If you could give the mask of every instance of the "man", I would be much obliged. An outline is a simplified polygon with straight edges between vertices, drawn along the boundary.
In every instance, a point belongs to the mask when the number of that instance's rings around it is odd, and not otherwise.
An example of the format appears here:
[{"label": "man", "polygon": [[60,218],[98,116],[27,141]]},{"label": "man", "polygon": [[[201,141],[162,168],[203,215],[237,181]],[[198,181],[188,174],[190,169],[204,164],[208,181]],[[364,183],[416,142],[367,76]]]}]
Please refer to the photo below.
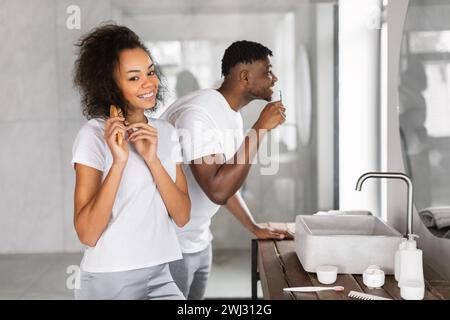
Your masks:
[{"label": "man", "polygon": [[260,239],[282,239],[289,234],[285,231],[261,226],[256,223],[238,191],[248,175],[252,161],[265,134],[285,121],[285,108],[280,101],[268,103],[253,126],[253,131],[243,137],[243,122],[239,110],[255,99],[263,99],[271,102],[273,92],[272,88],[278,79],[273,73],[269,58],[272,54],[271,50],[260,44],[248,41],[237,41],[226,49],[222,62],[223,83],[219,89],[198,90],[175,101],[162,116],[177,128],[181,144],[185,165],[185,169],[191,201],[191,220],[185,227],[177,229],[178,238],[183,252],[183,259],[170,264],[171,273],[175,281],[187,299],[203,299],[212,261],[210,222],[212,217],[223,204],[239,221],[247,229]]}]

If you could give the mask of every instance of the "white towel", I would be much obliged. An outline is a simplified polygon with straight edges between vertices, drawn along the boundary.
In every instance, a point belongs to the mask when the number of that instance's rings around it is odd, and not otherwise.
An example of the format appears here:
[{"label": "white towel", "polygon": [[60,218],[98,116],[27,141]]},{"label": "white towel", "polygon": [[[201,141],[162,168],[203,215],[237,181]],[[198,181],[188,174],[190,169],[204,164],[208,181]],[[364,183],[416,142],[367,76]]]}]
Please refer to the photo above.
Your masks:
[{"label": "white towel", "polygon": [[329,216],[342,215],[371,215],[371,213],[370,211],[362,210],[351,210],[343,211],[335,210],[332,210],[328,211],[319,211],[313,215],[325,215]]},{"label": "white towel", "polygon": [[443,238],[445,238],[450,239],[450,230],[446,232],[443,236]]},{"label": "white towel", "polygon": [[435,223],[433,214],[429,211],[420,211],[419,214],[421,218],[422,221],[427,228],[435,227]]},{"label": "white towel", "polygon": [[429,208],[422,209],[419,214],[426,227],[435,227],[439,229],[450,227],[450,207],[427,207]]}]

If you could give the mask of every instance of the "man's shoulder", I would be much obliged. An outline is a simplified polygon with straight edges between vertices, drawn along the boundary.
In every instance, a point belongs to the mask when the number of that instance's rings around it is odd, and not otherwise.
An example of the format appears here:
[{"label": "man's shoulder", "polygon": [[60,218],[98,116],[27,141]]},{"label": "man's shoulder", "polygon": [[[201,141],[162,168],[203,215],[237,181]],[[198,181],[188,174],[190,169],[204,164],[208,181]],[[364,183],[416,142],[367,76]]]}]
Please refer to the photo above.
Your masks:
[{"label": "man's shoulder", "polygon": [[176,100],[176,101],[169,106],[167,111],[175,111],[181,108],[196,108],[194,107],[203,108],[208,108],[212,104],[216,104],[217,102],[221,102],[220,98],[220,94],[214,89],[202,89],[193,92]]},{"label": "man's shoulder", "polygon": [[187,108],[181,109],[176,113],[174,113],[172,117],[170,122],[177,128],[182,127],[188,127],[195,126],[201,124],[209,126],[214,123],[213,118],[208,110],[204,108],[199,107],[195,105],[191,105]]},{"label": "man's shoulder", "polygon": [[167,110],[161,115],[161,119],[166,120],[177,128],[177,123],[196,120],[201,121],[211,121],[212,117],[211,111],[211,107],[221,101],[216,99],[218,98],[216,90],[210,89],[203,89],[194,92],[177,100],[167,108]]}]

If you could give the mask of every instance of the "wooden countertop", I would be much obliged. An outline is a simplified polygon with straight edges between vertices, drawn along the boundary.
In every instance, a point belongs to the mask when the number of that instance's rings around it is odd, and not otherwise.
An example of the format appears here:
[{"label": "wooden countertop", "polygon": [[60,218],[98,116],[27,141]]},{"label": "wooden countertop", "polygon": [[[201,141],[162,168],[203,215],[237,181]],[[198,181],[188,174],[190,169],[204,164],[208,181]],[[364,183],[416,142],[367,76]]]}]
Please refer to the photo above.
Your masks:
[{"label": "wooden countertop", "polygon": [[[266,240],[253,240],[253,253],[255,262],[253,268],[255,273],[252,277],[253,298],[255,298],[256,292],[256,281],[258,277],[261,283],[264,299],[281,300],[323,300],[327,299],[336,300],[349,300],[348,293],[351,291],[357,291],[397,300],[401,300],[399,289],[393,275],[386,276],[384,286],[379,289],[369,289],[363,284],[362,275],[339,274],[336,281],[333,285],[346,287],[343,292],[325,291],[313,293],[284,292],[283,288],[287,287],[308,286],[324,286],[317,281],[316,273],[309,273],[304,270],[295,252],[293,240],[284,240],[280,241]],[[433,300],[450,299],[450,281],[440,279],[431,269],[425,267],[424,269],[426,280],[425,300]],[[296,224],[271,223],[268,225],[289,229],[292,233]]]}]

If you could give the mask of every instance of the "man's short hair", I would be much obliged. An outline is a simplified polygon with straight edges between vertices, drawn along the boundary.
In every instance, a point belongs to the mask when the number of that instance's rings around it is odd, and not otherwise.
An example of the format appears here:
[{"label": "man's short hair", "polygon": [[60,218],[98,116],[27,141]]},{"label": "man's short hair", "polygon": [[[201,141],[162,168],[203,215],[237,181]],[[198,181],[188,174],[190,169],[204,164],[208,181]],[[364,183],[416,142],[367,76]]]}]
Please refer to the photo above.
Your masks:
[{"label": "man's short hair", "polygon": [[251,63],[257,60],[262,60],[272,55],[272,51],[263,45],[255,42],[244,40],[233,42],[226,50],[222,59],[221,71],[223,76],[227,76],[230,72],[231,68],[240,63]]}]

